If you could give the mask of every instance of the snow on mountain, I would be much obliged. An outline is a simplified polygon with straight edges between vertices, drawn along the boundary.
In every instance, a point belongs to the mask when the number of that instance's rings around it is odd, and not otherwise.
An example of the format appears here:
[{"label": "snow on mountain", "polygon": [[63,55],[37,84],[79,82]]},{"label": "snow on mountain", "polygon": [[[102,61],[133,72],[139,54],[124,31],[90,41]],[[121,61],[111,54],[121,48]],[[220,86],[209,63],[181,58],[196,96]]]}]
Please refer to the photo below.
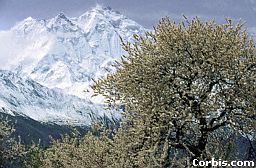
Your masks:
[{"label": "snow on mountain", "polygon": [[29,79],[24,79],[9,71],[0,70],[0,111],[4,112],[11,115],[15,115],[17,114],[34,119],[34,120],[46,122],[53,122],[59,124],[63,124],[82,125],[89,124],[91,120],[91,115],[96,116],[103,116],[103,110],[109,117],[113,116],[111,112],[107,112],[104,110],[102,105],[94,105],[91,101],[79,98],[75,96],[67,95],[64,94],[55,89],[50,89],[41,85],[34,81]]},{"label": "snow on mountain", "polygon": [[[9,55],[13,58],[6,69],[18,72],[22,75],[28,76],[43,85],[52,88],[56,87],[66,90],[72,90],[72,94],[80,95],[83,90],[88,90],[84,86],[88,86],[88,82],[90,83],[92,78],[96,78],[106,73],[106,68],[110,67],[113,60],[120,57],[124,52],[120,44],[120,36],[126,41],[131,41],[134,33],[142,33],[146,30],[137,23],[114,11],[109,8],[102,7],[98,5],[93,9],[76,18],[69,18],[62,13],[51,19],[47,20],[37,20],[30,17],[21,22],[11,29],[8,33],[11,33],[15,40],[14,45],[19,50],[10,51]],[[76,89],[82,87],[82,89]],[[1,40],[1,32],[0,35]]]},{"label": "snow on mountain", "polygon": [[[143,27],[119,13],[110,9],[98,5],[93,9],[76,18],[69,18],[63,12],[51,19],[45,20],[38,20],[30,17],[20,22],[8,31],[0,31],[0,57],[2,61],[0,63],[1,69],[12,71],[12,73],[5,71],[0,71],[0,80],[1,88],[4,92],[0,93],[0,106],[8,107],[9,111],[16,111],[37,120],[44,121],[70,121],[76,123],[84,122],[89,120],[86,112],[91,111],[98,113],[97,108],[102,112],[103,97],[91,98],[92,92],[89,86],[92,82],[92,78],[97,78],[107,73],[106,69],[113,70],[111,66],[114,60],[125,54],[121,46],[120,36],[126,41],[132,41],[133,34],[142,34],[147,30]],[[66,95],[70,94],[74,96]]]}]

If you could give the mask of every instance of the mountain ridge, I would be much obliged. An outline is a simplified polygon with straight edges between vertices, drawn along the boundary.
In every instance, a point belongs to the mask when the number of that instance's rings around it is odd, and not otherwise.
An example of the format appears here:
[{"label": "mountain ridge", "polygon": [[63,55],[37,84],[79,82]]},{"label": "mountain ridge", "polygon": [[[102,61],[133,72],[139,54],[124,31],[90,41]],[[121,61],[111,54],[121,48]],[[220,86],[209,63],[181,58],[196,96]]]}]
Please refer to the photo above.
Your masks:
[{"label": "mountain ridge", "polygon": [[63,125],[64,124],[69,125],[86,125],[90,124],[92,115],[95,116],[105,116],[111,117],[113,113],[103,110],[103,106],[98,105],[94,104],[89,100],[81,99],[75,96],[68,95],[55,89],[50,89],[28,78],[23,79],[17,75],[9,71],[0,70],[0,87],[1,91],[0,96],[0,112],[8,114],[13,116],[18,115],[25,117],[28,117],[37,121],[50,122]]},{"label": "mountain ridge", "polygon": [[[62,13],[51,19],[47,20],[36,20],[32,18],[25,19],[25,21],[20,22],[17,27],[15,27],[11,30],[21,33],[31,25],[35,31],[35,34],[33,31],[28,34],[24,34],[29,41],[41,46],[33,50],[39,49],[40,51],[38,55],[42,55],[37,58],[30,59],[33,54],[29,53],[25,56],[21,56],[14,66],[17,72],[30,77],[43,85],[51,88],[56,87],[63,89],[68,88],[75,82],[81,82],[83,83],[106,73],[105,69],[109,68],[114,59],[118,58],[125,53],[124,52],[120,44],[120,37],[124,38],[125,41],[131,41],[133,34],[142,33],[146,30],[142,26],[122,15],[107,8],[97,6],[97,7],[76,18],[70,18]],[[59,73],[53,74],[58,71],[55,69],[62,69],[67,75],[63,76]],[[29,65],[27,65],[23,62],[33,62]],[[41,52],[40,47],[46,50],[45,52]],[[21,24],[29,25],[27,26],[21,26]],[[104,66],[108,64],[108,68]],[[83,24],[85,27],[81,28]]]},{"label": "mountain ridge", "polygon": [[[107,74],[107,70],[114,71],[111,65],[115,60],[120,58],[125,53],[121,46],[120,35],[126,41],[131,41],[134,34],[142,34],[147,30],[140,25],[117,12],[100,6],[95,6],[97,7],[76,18],[70,18],[63,13],[59,14],[53,18],[45,20],[40,20],[29,17],[18,24],[8,31],[0,32],[0,39],[4,42],[0,44],[0,48],[4,48],[6,44],[12,47],[4,52],[0,51],[0,55],[6,55],[7,60],[2,67],[4,71],[0,71],[0,82],[2,89],[6,93],[0,95],[0,108],[8,105],[9,112],[14,111],[21,115],[22,114],[38,121],[48,122],[52,122],[61,124],[69,122],[72,124],[90,124],[89,111],[94,115],[120,116],[120,114],[114,114],[114,112],[104,110],[103,105],[104,101],[103,97],[90,98],[93,93],[90,87],[92,80]],[[18,83],[1,74],[8,73],[7,71],[18,79]],[[8,79],[11,88],[1,81],[4,81]],[[49,103],[56,106],[48,109]],[[17,100],[12,104],[7,100]],[[53,94],[46,94],[43,92],[49,92]],[[37,96],[30,96],[37,93]],[[44,101],[40,97],[45,99]]]}]

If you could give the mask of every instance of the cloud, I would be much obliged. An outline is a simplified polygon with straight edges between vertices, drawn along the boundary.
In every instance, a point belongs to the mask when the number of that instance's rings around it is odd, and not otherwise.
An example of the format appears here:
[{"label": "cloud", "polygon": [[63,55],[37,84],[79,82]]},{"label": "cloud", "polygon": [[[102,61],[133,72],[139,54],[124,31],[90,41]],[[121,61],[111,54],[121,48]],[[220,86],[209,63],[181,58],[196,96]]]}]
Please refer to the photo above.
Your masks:
[{"label": "cloud", "polygon": [[17,51],[21,51],[21,50],[20,46],[16,45],[15,40],[15,38],[12,32],[8,31],[0,31],[0,37],[1,41],[0,42],[0,65],[1,69],[8,69],[8,65],[10,65],[10,63],[18,57],[16,57]]}]

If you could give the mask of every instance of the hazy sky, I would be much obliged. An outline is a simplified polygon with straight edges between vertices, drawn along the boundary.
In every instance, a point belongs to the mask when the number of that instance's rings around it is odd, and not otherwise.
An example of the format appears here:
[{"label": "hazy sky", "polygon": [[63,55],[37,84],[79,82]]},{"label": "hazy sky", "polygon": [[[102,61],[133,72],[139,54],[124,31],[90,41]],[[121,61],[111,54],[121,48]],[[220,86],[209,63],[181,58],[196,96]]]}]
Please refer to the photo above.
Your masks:
[{"label": "hazy sky", "polygon": [[78,16],[95,6],[97,3],[105,6],[109,6],[141,24],[150,29],[162,16],[169,16],[175,20],[180,20],[183,14],[187,16],[198,16],[204,19],[209,19],[214,18],[218,21],[222,21],[226,17],[231,17],[237,20],[241,19],[247,22],[247,26],[252,27],[256,27],[256,0],[125,0],[55,0],[0,0],[0,30],[7,29],[11,27],[19,21],[31,16],[38,19],[44,19],[51,18],[61,12],[67,13],[65,14],[71,17]]}]

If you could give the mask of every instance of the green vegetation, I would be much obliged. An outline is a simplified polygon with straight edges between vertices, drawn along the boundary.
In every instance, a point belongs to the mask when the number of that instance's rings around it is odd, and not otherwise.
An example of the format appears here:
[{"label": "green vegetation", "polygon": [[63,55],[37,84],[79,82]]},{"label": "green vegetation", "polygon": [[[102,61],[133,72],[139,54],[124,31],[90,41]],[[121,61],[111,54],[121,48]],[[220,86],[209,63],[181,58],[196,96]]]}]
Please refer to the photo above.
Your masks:
[{"label": "green vegetation", "polygon": [[0,121],[0,167],[2,168],[9,167],[12,165],[17,165],[22,163],[22,155],[24,151],[24,150],[23,146],[10,137],[11,134],[14,130],[10,126],[6,120],[6,119],[1,118],[2,121]]},{"label": "green vegetation", "polygon": [[[116,62],[117,71],[94,83],[93,88],[96,94],[102,94],[106,99],[106,104],[111,108],[117,108],[124,107],[123,117],[120,125],[115,127],[115,123],[95,124],[92,130],[85,137],[73,136],[65,136],[60,140],[53,140],[51,146],[45,149],[35,146],[31,147],[24,160],[27,167],[75,167],[92,168],[96,167],[123,168],[146,167],[150,168],[185,167],[191,166],[193,159],[206,160],[213,158],[227,160],[255,159],[255,142],[256,92],[256,61],[254,44],[240,24],[235,25],[228,19],[226,24],[220,25],[213,22],[201,22],[198,18],[179,24],[172,23],[168,18],[163,18],[153,31],[143,36],[134,35],[134,44],[123,42],[123,46],[127,53],[121,60]],[[241,140],[247,142],[245,152],[241,153]],[[108,128],[103,126],[108,124]]]},{"label": "green vegetation", "polygon": [[[256,88],[256,61],[254,43],[242,29],[242,25],[233,25],[231,20],[227,20],[227,24],[219,25],[213,22],[202,22],[196,18],[188,23],[174,24],[166,17],[159,24],[153,32],[147,33],[145,37],[135,35],[135,44],[124,44],[124,48],[128,53],[116,66],[118,71],[98,81],[93,85],[96,92],[105,96],[109,106],[124,105],[126,110],[124,114],[122,123],[114,138],[117,158],[112,162],[119,163],[119,167],[153,167],[188,166],[194,158],[205,160],[215,157],[226,155],[233,155],[224,150],[215,150],[225,145],[224,141],[230,135],[235,133],[238,137],[241,132],[248,134],[253,133],[255,136]],[[229,140],[230,145],[236,143]]]}]

